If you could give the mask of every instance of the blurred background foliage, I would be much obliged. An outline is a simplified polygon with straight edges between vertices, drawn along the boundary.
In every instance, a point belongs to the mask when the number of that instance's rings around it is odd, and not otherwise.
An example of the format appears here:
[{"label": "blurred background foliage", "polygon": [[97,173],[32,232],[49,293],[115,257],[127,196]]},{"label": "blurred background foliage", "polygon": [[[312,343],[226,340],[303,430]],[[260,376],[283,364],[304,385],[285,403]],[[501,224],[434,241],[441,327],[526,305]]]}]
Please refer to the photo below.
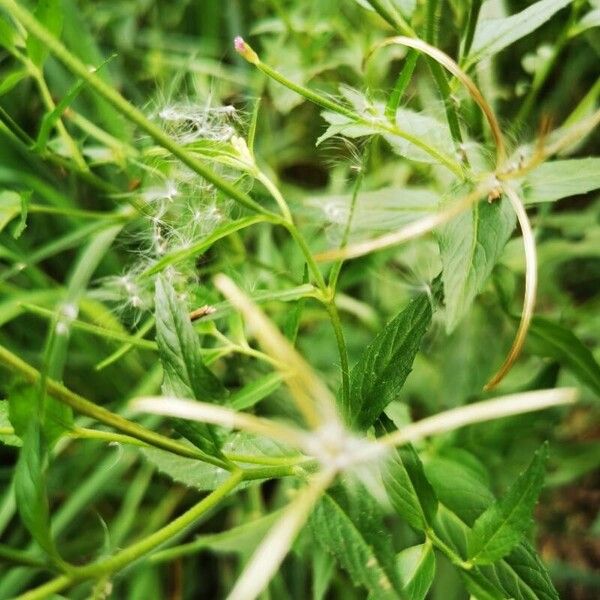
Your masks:
[{"label": "blurred background foliage", "polygon": [[[324,249],[339,241],[342,229],[338,215],[350,194],[364,148],[335,139],[315,146],[326,125],[317,107],[265,77],[233,53],[232,39],[241,33],[264,60],[293,79],[337,97],[341,83],[383,99],[393,85],[405,52],[393,47],[364,60],[373,44],[391,34],[383,20],[350,0],[152,0],[64,1],[63,42],[81,59],[100,68],[101,76],[152,117],[166,105],[236,106],[239,129],[246,129],[256,98],[261,98],[255,149],[261,166],[279,182],[314,249]],[[563,598],[596,599],[600,593],[600,474],[599,403],[593,383],[582,388],[582,403],[567,413],[560,409],[475,426],[427,444],[421,451],[431,477],[457,470],[501,494],[545,438],[552,441],[550,472],[532,534]],[[104,545],[107,552],[171,519],[194,501],[194,493],[158,473],[132,450],[90,441],[65,444],[49,475],[55,533],[67,558],[87,561]],[[497,111],[513,149],[532,142],[551,124],[556,128],[579,106],[583,114],[596,106],[599,94],[600,28],[592,27],[569,37],[566,29],[600,6],[595,2],[574,2],[533,33],[508,47],[493,61],[478,66],[477,79]],[[448,335],[440,312],[403,391],[404,404],[392,407],[397,420],[421,417],[483,397],[481,389],[510,344],[515,325],[505,314],[519,311],[523,270],[521,244],[511,239],[488,285],[458,326]],[[28,303],[54,310],[82,256],[81,248],[92,236],[118,223],[31,211],[22,235],[14,237],[15,220],[0,235],[0,342],[37,366],[41,364],[49,321],[27,309]],[[573,333],[600,359],[600,196],[594,192],[531,209],[541,261],[537,314]],[[27,139],[36,138],[46,109],[34,79],[20,75],[14,62],[0,53],[0,185],[3,190],[32,190],[31,202],[64,210],[111,211],[128,204],[121,197],[27,150]],[[352,362],[385,322],[440,271],[440,256],[434,236],[349,262],[340,276],[340,304]],[[194,305],[219,301],[210,283],[211,273],[229,271],[249,292],[272,294],[303,283],[303,259],[283,233],[261,224],[219,242],[198,261]],[[96,369],[119,345],[74,328],[62,376],[67,385],[99,403],[120,407],[130,397],[159,390],[161,375],[154,352],[137,348],[101,370]],[[150,143],[100,98],[84,89],[64,116],[67,129],[80,141],[95,173],[125,196],[144,184],[145,170],[127,155],[129,146],[144,147]],[[222,597],[235,577],[236,552],[207,545],[206,551],[164,565],[142,562],[113,582],[115,599]],[[98,260],[89,291],[82,294],[80,318],[124,334],[137,329],[146,317],[117,311],[97,293],[104,278],[126,272],[140,243],[135,218],[123,230],[106,233],[117,240]],[[444,190],[427,165],[400,160],[381,139],[374,139],[365,172],[363,191],[412,186],[434,194]],[[503,392],[580,383],[566,359],[531,341],[524,355],[502,386]],[[312,300],[305,301],[298,347],[334,386],[339,384],[335,345],[324,311]],[[286,487],[265,486],[231,498],[229,508],[199,525],[198,532],[218,531],[241,522],[262,504],[277,508]],[[17,449],[2,445],[0,531],[4,543],[23,548],[30,538],[16,517],[10,481]],[[307,598],[310,561],[300,540],[272,585],[271,598]],[[461,0],[442,1],[438,46],[455,57],[470,4]],[[425,63],[421,60],[405,99],[408,106],[444,115]],[[382,223],[396,217],[390,199],[366,208],[354,234],[361,239],[380,233]],[[233,390],[259,374],[251,358],[236,355],[215,367]],[[0,598],[9,597],[36,581],[41,575],[0,563]],[[466,598],[463,586],[443,559],[430,596],[436,599]],[[52,96],[58,100],[70,90],[74,80],[52,56],[43,70]],[[341,572],[335,575],[327,598],[363,598]],[[529,1],[484,2],[487,14],[512,14],[528,6]],[[460,116],[473,139],[483,136],[480,114],[466,105]],[[269,299],[265,304],[275,320],[285,328],[292,304]],[[587,137],[571,156],[599,155],[600,139],[597,132]],[[402,547],[410,540],[409,528],[395,524]],[[89,586],[83,585],[69,593],[70,598],[90,597]],[[1,373],[0,394],[7,395],[12,382]],[[60,155],[62,139],[53,136],[48,145]],[[425,9],[420,1],[415,26],[420,29]],[[103,598],[102,581],[93,593]],[[230,331],[240,326],[229,316]],[[95,136],[94,123],[105,132]]]}]

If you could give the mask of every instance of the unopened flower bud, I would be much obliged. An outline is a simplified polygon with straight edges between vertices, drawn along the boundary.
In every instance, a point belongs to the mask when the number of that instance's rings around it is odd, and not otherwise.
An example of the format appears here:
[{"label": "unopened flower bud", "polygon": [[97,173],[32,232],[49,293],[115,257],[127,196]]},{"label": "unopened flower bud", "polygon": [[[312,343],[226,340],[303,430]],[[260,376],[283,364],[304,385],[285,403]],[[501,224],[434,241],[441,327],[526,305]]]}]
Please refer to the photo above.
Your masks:
[{"label": "unopened flower bud", "polygon": [[258,56],[254,50],[247,44],[241,36],[237,36],[234,40],[234,48],[244,59],[253,64],[256,65],[260,62]]}]

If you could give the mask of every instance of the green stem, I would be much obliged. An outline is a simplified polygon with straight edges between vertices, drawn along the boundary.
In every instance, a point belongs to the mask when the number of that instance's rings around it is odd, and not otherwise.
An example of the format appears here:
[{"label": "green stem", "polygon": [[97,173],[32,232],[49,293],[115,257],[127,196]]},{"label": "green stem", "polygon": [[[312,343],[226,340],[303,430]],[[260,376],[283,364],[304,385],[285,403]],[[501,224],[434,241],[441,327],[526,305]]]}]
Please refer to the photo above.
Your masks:
[{"label": "green stem", "polygon": [[473,566],[470,562],[463,560],[458,553],[457,553],[449,546],[439,538],[433,529],[427,529],[425,533],[427,537],[433,545],[443,552],[452,563],[463,570],[471,570]]},{"label": "green stem", "polygon": [[381,0],[368,0],[369,3],[376,12],[390,25],[395,29],[410,37],[416,37],[416,33],[399,13],[394,10],[390,10],[384,6]]},{"label": "green stem", "polygon": [[120,211],[116,212],[109,212],[85,210],[68,208],[55,207],[39,204],[30,204],[28,207],[28,213],[36,213],[67,216],[76,218],[89,219],[102,219],[118,221],[128,221],[136,215],[133,211],[127,212]]},{"label": "green stem", "polygon": [[169,151],[183,163],[226,195],[245,207],[258,213],[269,214],[266,210],[245,193],[221,177],[194,157],[183,147],[178,144],[156,125],[95,73],[90,71],[86,65],[74,55],[46,28],[25,8],[13,0],[0,0],[0,6],[6,10],[27,29],[29,33],[39,40],[75,75],[81,78],[97,93],[125,117],[154,139],[156,143]]},{"label": "green stem", "polygon": [[388,99],[385,110],[385,114],[389,121],[394,124],[396,123],[396,114],[401,100],[413,74],[419,55],[417,50],[410,48],[405,58],[405,63],[397,79],[393,89]]},{"label": "green stem", "polygon": [[232,473],[230,477],[220,486],[193,507],[154,533],[109,558],[87,566],[75,568],[65,576],[61,576],[37,588],[19,596],[17,600],[41,600],[78,582],[88,579],[95,579],[118,572],[134,562],[147,555],[153,550],[190,526],[208,511],[214,508],[235,489],[242,479],[242,471],[238,470]]},{"label": "green stem", "polygon": [[[382,133],[392,134],[407,140],[437,160],[457,176],[462,179],[464,175],[461,165],[451,157],[440,151],[418,137],[406,132],[395,125],[385,120],[364,117],[355,111],[324,96],[306,87],[295,83],[256,58],[255,64],[264,74],[314,103],[327,109],[347,117],[355,123],[369,127]],[[449,88],[446,81],[447,90],[449,98]],[[455,122],[458,123],[458,117]],[[0,0],[2,2],[8,0]]]},{"label": "green stem", "polygon": [[[68,132],[60,117],[56,123],[56,128],[70,152],[74,162],[80,171],[88,171],[89,169],[76,143]],[[56,106],[53,100],[41,70],[39,69],[29,61],[27,61],[28,68],[40,91],[41,96],[45,106],[49,112],[56,110]]]},{"label": "green stem", "polygon": [[276,201],[285,220],[289,222],[294,222],[288,206],[283,196],[275,184],[261,171],[257,174],[256,179],[262,183]]},{"label": "green stem", "polygon": [[42,569],[49,569],[48,564],[41,560],[37,557],[28,552],[14,549],[10,547],[0,544],[0,561],[4,561],[19,565]]},{"label": "green stem", "polygon": [[281,223],[288,231],[299,247],[306,260],[308,267],[312,274],[318,288],[322,291],[326,291],[326,284],[323,276],[310,250],[306,241],[293,223]]},{"label": "green stem", "polygon": [[[73,392],[58,382],[51,379],[46,379],[46,391],[56,399],[72,408],[79,413],[89,416],[126,434],[136,438],[156,447],[185,457],[197,459],[225,469],[231,468],[226,462],[156,433],[124,418],[102,407],[95,404]],[[33,384],[37,384],[41,376],[39,372],[17,356],[4,347],[0,345],[0,364],[12,371],[20,374],[26,380]]]},{"label": "green stem", "polygon": [[[157,350],[157,343],[150,340],[142,339],[98,326],[76,319],[68,321],[69,326],[102,338],[133,345],[137,347],[152,350]],[[55,319],[57,316],[57,311],[50,310],[42,307],[25,303],[20,305],[28,311],[46,318]]]},{"label": "green stem", "polygon": [[69,436],[78,439],[98,440],[112,443],[132,445],[140,447],[150,447],[147,443],[137,438],[131,436],[105,431],[86,428],[75,427],[72,431],[69,432]]},{"label": "green stem", "polygon": [[340,318],[334,298],[332,298],[329,302],[325,304],[326,309],[329,315],[334,332],[338,348],[340,359],[340,364],[342,383],[342,398],[344,406],[349,401],[349,365],[347,349]]},{"label": "green stem", "polygon": [[[447,120],[451,135],[456,146],[460,148],[463,142],[457,113],[452,103],[451,89],[444,71],[441,65],[431,57],[427,55],[426,60],[433,77],[444,105]],[[425,41],[434,47],[437,40],[440,7],[439,0],[429,0],[427,7],[427,16],[425,34]]]},{"label": "green stem", "polygon": [[[243,463],[260,465],[260,467],[251,467],[241,468],[244,480],[267,479],[295,475],[295,466],[310,464],[311,459],[304,456],[276,457],[253,455],[247,455],[225,452],[224,455],[229,462],[236,463]],[[68,433],[71,438],[94,440],[140,447],[151,447],[148,443],[131,436],[106,431],[77,427]],[[1,435],[14,435],[14,431],[11,427],[0,431]]]},{"label": "green stem", "polygon": [[100,371],[117,361],[135,347],[135,342],[132,340],[141,340],[152,328],[155,322],[154,317],[150,317],[131,338],[134,338],[119,348],[113,353],[104,359],[95,366],[95,371]]},{"label": "green stem", "polygon": [[483,0],[472,0],[470,6],[467,24],[460,54],[460,59],[459,63],[462,67],[463,62],[468,56],[473,43],[474,35],[479,15]]},{"label": "green stem", "polygon": [[[348,217],[340,245],[340,250],[347,246],[354,217],[357,199],[363,181],[367,163],[370,152],[371,144],[366,147],[361,163],[360,170],[354,184],[351,200],[350,209]],[[335,296],[339,276],[344,260],[340,259],[332,266],[329,276],[329,287],[332,291],[332,295]]]}]

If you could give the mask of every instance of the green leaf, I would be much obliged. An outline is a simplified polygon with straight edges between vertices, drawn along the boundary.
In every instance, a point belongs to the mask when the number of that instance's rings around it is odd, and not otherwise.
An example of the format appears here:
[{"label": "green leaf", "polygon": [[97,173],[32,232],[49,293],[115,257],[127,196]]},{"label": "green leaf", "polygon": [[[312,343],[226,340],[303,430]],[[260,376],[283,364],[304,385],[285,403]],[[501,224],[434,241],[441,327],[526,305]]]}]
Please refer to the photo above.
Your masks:
[{"label": "green leaf", "polygon": [[462,571],[461,574],[471,594],[480,600],[504,600],[508,598],[516,600],[559,600],[559,596],[555,589],[544,565],[528,542],[522,542],[505,558],[489,566],[478,566],[469,571]]},{"label": "green leaf", "polygon": [[401,580],[404,587],[405,596],[411,600],[425,600],[428,591],[433,581],[435,573],[435,557],[431,543],[426,543],[408,548],[398,554],[397,561]]},{"label": "green leaf", "polygon": [[7,224],[20,214],[21,210],[21,199],[18,193],[11,191],[0,191],[0,232],[5,228]]},{"label": "green leaf", "polygon": [[529,174],[528,174],[523,183],[525,198],[528,203],[550,202],[573,196],[587,193],[600,188],[600,158],[593,157],[579,159],[557,160],[544,163]]},{"label": "green leaf", "polygon": [[[435,492],[427,479],[419,457],[411,444],[394,450],[381,467],[384,485],[391,503],[396,513],[414,528],[423,531],[430,527],[437,511],[438,502]],[[394,429],[389,422],[382,419],[380,433],[389,433]]]},{"label": "green leaf", "polygon": [[17,84],[30,75],[28,71],[21,67],[16,67],[9,72],[5,75],[4,75],[0,84],[0,96],[4,95],[14,88]]},{"label": "green leaf", "polygon": [[[30,422],[38,418],[40,414],[40,395],[38,387],[31,384],[16,382],[9,391],[9,418],[17,436],[23,439],[28,429]],[[70,411],[64,410],[65,405],[51,398],[46,398],[44,416],[43,431],[46,441],[50,447],[61,437],[63,433],[71,429],[72,421],[72,415]]]},{"label": "green leaf", "polygon": [[501,254],[515,226],[516,218],[510,204],[506,199],[490,203],[485,201],[474,205],[472,209],[461,214],[442,229],[439,236],[439,242],[443,267],[442,275],[446,310],[446,328],[448,332],[452,331],[469,309],[476,296],[481,292]]},{"label": "green leaf", "polygon": [[31,190],[27,192],[22,192],[20,196],[20,206],[21,210],[19,222],[17,223],[12,232],[13,238],[18,239],[26,228],[27,226],[27,222],[28,208],[32,193]]},{"label": "green leaf", "polygon": [[[42,153],[46,148],[51,131],[57,122],[72,103],[77,99],[85,84],[84,80],[78,79],[75,84],[70,87],[55,108],[44,115],[36,141],[32,149],[35,152]],[[93,72],[97,72],[114,57],[110,57],[102,62],[98,68]]]},{"label": "green leaf", "polygon": [[55,108],[44,115],[36,141],[32,149],[35,152],[41,153],[45,150],[52,129],[61,117],[65,111],[75,100],[83,88],[84,80],[78,80],[67,92]]},{"label": "green leaf", "polygon": [[390,537],[387,533],[378,507],[368,491],[358,484],[351,489],[341,485],[333,489],[323,497],[311,515],[310,522],[315,540],[336,558],[341,565],[349,574],[355,584],[363,586],[379,600],[397,599],[402,596],[402,589]]},{"label": "green leaf", "polygon": [[249,383],[239,390],[230,396],[228,404],[236,410],[244,410],[253,406],[271,394],[279,388],[283,381],[283,376],[277,372],[273,372]]},{"label": "green leaf", "polygon": [[[6,400],[0,400],[0,430],[7,430],[13,428],[9,418],[9,402]],[[0,442],[6,445],[15,446],[22,446],[22,442],[19,436],[12,433],[0,433]]]},{"label": "green leaf", "polygon": [[472,524],[475,519],[494,501],[494,497],[489,489],[484,475],[481,471],[477,459],[465,450],[454,449],[448,452],[436,454],[425,462],[425,473],[440,503],[451,507],[458,517],[468,524]]},{"label": "green leaf", "polygon": [[[228,471],[211,464],[201,462],[195,459],[187,458],[165,451],[154,448],[142,449],[143,456],[160,471],[172,479],[188,487],[203,491],[211,491],[226,481],[230,475]],[[296,455],[295,451],[269,439],[240,432],[232,435],[223,446],[223,452],[256,457],[283,458]],[[242,488],[254,482],[241,482]]]},{"label": "green leaf", "polygon": [[343,406],[345,419],[349,425],[360,430],[364,430],[371,426],[389,403],[397,397],[412,368],[412,364],[432,318],[432,301],[428,293],[422,293],[412,299],[405,309],[392,319],[368,346],[350,374],[350,390],[348,406]]},{"label": "green leaf", "polygon": [[[34,13],[39,22],[43,25],[56,37],[60,37],[63,21],[63,12],[61,0],[39,0]],[[48,55],[48,48],[39,40],[30,34],[27,39],[26,44],[27,52],[31,60],[39,67],[41,67]]]},{"label": "green leaf", "polygon": [[[159,276],[156,281],[155,303],[156,307],[156,339],[164,372],[163,392],[167,395],[173,395],[184,398],[192,398],[208,402],[222,402],[227,396],[227,392],[221,383],[203,363],[202,358],[200,341],[183,303],[171,285],[164,276]],[[220,443],[213,428],[205,424],[177,419],[174,423],[178,431],[205,452],[213,453],[219,451]]]},{"label": "green leaf", "polygon": [[[375,135],[382,135],[390,145],[395,153],[411,160],[428,163],[438,163],[437,159],[421,148],[409,141],[404,137],[390,133],[387,129],[389,122],[385,112],[385,103],[372,101],[362,93],[348,86],[340,86],[340,92],[357,113],[361,115],[367,114],[371,123],[365,124],[356,122],[349,117],[330,111],[323,111],[322,116],[330,125],[323,135],[318,138],[317,145],[334,136],[341,135],[352,139]],[[443,154],[453,155],[455,151],[452,137],[446,123],[423,112],[418,112],[405,108],[397,108],[395,119],[397,128],[412,137],[427,140],[427,144]]]},{"label": "green leaf", "polygon": [[168,561],[180,556],[195,555],[204,549],[219,554],[236,554],[246,558],[251,554],[276,521],[281,517],[281,509],[259,517],[227,530],[219,533],[199,535],[192,542],[160,551],[152,556],[152,562],[161,562]]},{"label": "green leaf", "polygon": [[547,358],[552,358],[571,371],[578,380],[596,393],[594,394],[600,395],[600,366],[591,352],[571,330],[542,317],[534,317],[529,330],[527,348],[534,354]]},{"label": "green leaf", "polygon": [[[433,214],[439,210],[439,196],[433,192],[424,188],[408,187],[387,187],[379,190],[362,192],[356,197],[353,217],[349,234],[349,241],[359,241],[394,231],[418,219]],[[307,199],[306,204],[315,210],[314,222],[320,226],[324,219],[327,224],[339,227],[341,232],[346,226],[352,205],[353,194],[329,194],[313,196]]]},{"label": "green leaf", "polygon": [[[504,600],[508,598],[516,600],[560,600],[557,593],[544,566],[529,543],[523,541],[507,556],[491,565],[477,565],[469,570],[461,570],[460,574],[470,592],[479,600]],[[468,494],[462,497],[457,492],[454,496],[455,505],[450,507],[440,504],[435,523],[435,534],[462,557],[466,556],[466,543],[470,530],[466,523],[458,517],[455,510],[468,506],[466,511],[474,496]]]},{"label": "green leaf", "polygon": [[44,551],[51,556],[56,557],[56,552],[52,538],[50,528],[49,506],[46,493],[47,446],[42,433],[39,421],[35,418],[30,420],[23,436],[23,443],[15,471],[14,478],[16,504],[23,522],[33,537]]},{"label": "green leaf", "polygon": [[[476,565],[468,570],[461,570],[460,574],[470,592],[479,600],[504,600],[508,598],[516,600],[559,600],[558,595],[543,564],[537,556],[535,551],[527,541],[523,541],[514,548],[510,554],[491,565]],[[467,541],[471,531],[466,521],[458,516],[459,511],[469,514],[473,513],[471,505],[475,496],[470,493],[460,495],[460,484],[456,484],[458,491],[449,499],[454,503],[450,505],[440,504],[434,528],[435,534],[461,557],[467,556]],[[487,498],[493,497],[488,489],[484,487]]]},{"label": "green leaf", "polygon": [[156,467],[158,471],[166,475],[171,479],[188,487],[202,491],[212,491],[225,482],[229,476],[229,472],[214,465],[206,463],[193,459],[182,457],[175,454],[154,448],[148,448],[141,451],[146,460]]},{"label": "green leaf", "polygon": [[508,554],[517,544],[531,525],[531,517],[534,506],[537,501],[544,479],[547,454],[547,444],[545,444],[535,454],[533,459],[528,468],[515,482],[504,496],[489,507],[475,522],[468,538],[468,557],[475,564],[490,564]]},{"label": "green leaf", "polygon": [[318,545],[310,548],[312,560],[312,600],[324,600],[331,583],[332,578],[334,573],[335,561],[332,555],[326,552],[322,547]]},{"label": "green leaf", "polygon": [[508,17],[495,19],[480,19],[476,28],[471,53],[467,62],[471,65],[483,59],[491,57],[518,40],[530,34],[546,22],[557,12],[572,2],[572,0],[540,0],[522,11]]},{"label": "green leaf", "polygon": [[14,25],[7,20],[0,14],[0,46],[1,46],[9,50],[14,50],[16,46],[22,45],[22,40]]},{"label": "green leaf", "polygon": [[[438,163],[437,159],[427,152],[401,136],[390,133],[380,127],[358,123],[343,115],[334,112],[324,111],[321,116],[329,123],[329,128],[317,139],[317,145],[332,137],[340,135],[353,139],[375,135],[382,135],[396,154],[411,160],[427,163]],[[428,144],[441,153],[452,155],[454,151],[452,139],[448,127],[442,122],[431,116],[405,108],[399,108],[396,113],[396,126],[405,133],[420,139],[426,139]],[[378,116],[382,123],[386,122],[384,114],[385,107],[379,103],[369,109],[369,113],[374,113],[374,118]]]},{"label": "green leaf", "polygon": [[[416,0],[382,0],[382,3],[386,9],[395,8],[404,16],[408,18],[412,15],[416,7]],[[368,0],[354,0],[361,6],[369,10],[374,11],[374,9]]]},{"label": "green leaf", "polygon": [[195,243],[168,253],[142,273],[142,277],[148,277],[161,272],[171,265],[176,264],[192,257],[198,258],[216,242],[221,239],[225,238],[237,231],[261,222],[267,220],[263,215],[255,214],[232,221],[229,221],[213,230],[211,234],[207,236]]}]

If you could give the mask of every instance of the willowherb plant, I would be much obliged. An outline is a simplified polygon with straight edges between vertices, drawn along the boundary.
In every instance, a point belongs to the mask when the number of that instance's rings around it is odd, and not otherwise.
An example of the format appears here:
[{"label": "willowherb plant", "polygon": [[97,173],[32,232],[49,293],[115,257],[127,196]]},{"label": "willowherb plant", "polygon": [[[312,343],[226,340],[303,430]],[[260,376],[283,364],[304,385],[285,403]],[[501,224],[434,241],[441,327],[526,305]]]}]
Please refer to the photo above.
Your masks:
[{"label": "willowherb plant", "polygon": [[[288,77],[238,35],[232,47],[248,64],[244,82],[258,76],[308,105],[283,116],[258,100],[245,126],[231,94],[224,103],[187,100],[163,104],[149,117],[126,99],[103,72],[92,71],[60,29],[67,10],[59,0],[39,2],[34,13],[15,0],[1,0],[0,44],[14,71],[0,85],[2,95],[30,77],[45,108],[36,140],[5,109],[0,109],[0,133],[24,155],[52,171],[71,173],[75,202],[61,199],[63,183],[55,179],[55,191],[29,173],[0,193],[0,229],[21,217],[0,239],[9,266],[0,283],[19,300],[0,306],[0,325],[27,312],[50,321],[37,368],[20,358],[19,343],[2,336],[0,359],[12,377],[0,406],[0,440],[20,448],[11,483],[0,507],[0,533],[8,532],[0,558],[23,568],[1,568],[0,598],[44,599],[71,589],[76,597],[167,597],[159,575],[163,564],[175,565],[175,597],[212,593],[194,575],[183,592],[182,562],[205,550],[236,554],[236,562],[224,561],[217,596],[240,600],[262,597],[422,598],[443,593],[449,567],[457,577],[456,597],[538,599],[559,598],[551,578],[529,537],[534,509],[544,483],[549,439],[560,445],[553,429],[569,420],[569,406],[583,393],[600,393],[600,366],[577,335],[553,321],[535,316],[539,261],[548,259],[543,226],[550,211],[532,207],[600,188],[600,158],[563,158],[578,149],[600,123],[597,83],[558,127],[529,142],[521,137],[560,51],[596,18],[585,2],[540,0],[516,14],[491,17],[480,1],[446,4],[458,26],[447,37],[440,27],[441,1],[361,0],[341,3],[361,24],[360,61],[332,54],[320,69],[292,58],[298,77]],[[554,52],[543,50],[524,61],[533,78],[508,134],[488,72],[495,56],[538,29],[569,4],[570,16]],[[319,156],[335,154],[329,186],[303,196],[281,176],[286,153],[278,138],[298,142],[307,135],[298,116],[311,104],[320,110]],[[278,20],[256,25],[267,56],[293,55],[292,42],[315,54],[308,8],[277,3]],[[112,469],[119,482],[103,537],[67,545],[64,529],[107,483]],[[84,439],[119,445],[123,455],[107,458],[69,502],[52,497],[61,477],[73,486],[68,465],[82,458]],[[23,249],[37,212],[77,224],[54,242],[25,255]],[[82,243],[83,247],[61,287],[40,263]],[[59,100],[49,90],[48,56],[75,80]],[[353,64],[355,81],[337,81],[336,94],[308,80],[327,69],[343,74]],[[224,530],[179,543],[217,507],[228,516],[209,522]],[[78,333],[120,344],[111,355],[82,343]],[[349,45],[355,34],[337,26],[345,14],[330,17],[337,45]],[[164,474],[170,479],[164,498],[145,498]],[[180,484],[204,493],[196,504],[183,503]],[[76,99],[83,92],[97,104],[98,123]],[[137,144],[118,134],[116,118],[131,124]],[[527,414],[543,411],[541,438]],[[443,319],[446,333],[430,336],[433,319]],[[83,199],[91,189],[102,208],[91,210]],[[90,401],[62,383],[97,395]],[[78,343],[72,366],[67,360],[69,346]],[[288,46],[271,46],[274,33]],[[25,550],[25,529],[34,540]],[[488,472],[501,480],[490,487]],[[502,383],[502,395],[488,395]]]}]

